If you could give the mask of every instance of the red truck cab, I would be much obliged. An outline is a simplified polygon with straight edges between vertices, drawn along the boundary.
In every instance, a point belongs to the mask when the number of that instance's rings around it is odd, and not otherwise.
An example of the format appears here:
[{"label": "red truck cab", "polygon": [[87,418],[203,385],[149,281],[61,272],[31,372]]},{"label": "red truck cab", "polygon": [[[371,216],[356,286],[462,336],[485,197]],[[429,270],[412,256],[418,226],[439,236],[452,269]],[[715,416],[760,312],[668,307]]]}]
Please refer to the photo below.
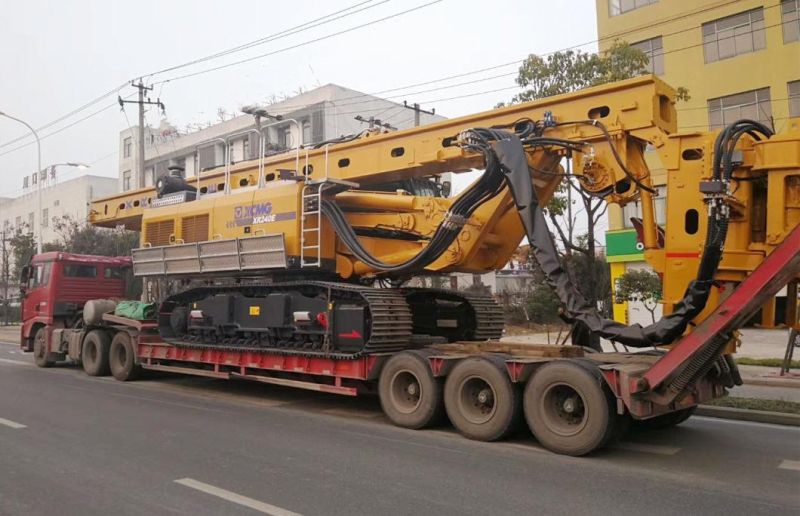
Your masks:
[{"label": "red truck cab", "polygon": [[123,298],[126,290],[126,275],[131,266],[131,257],[109,257],[73,254],[61,252],[49,252],[33,256],[29,264],[23,267],[20,280],[22,307],[21,348],[25,351],[33,351],[34,341],[39,331],[44,332],[39,336],[49,342],[53,329],[72,327],[81,321],[83,305],[91,299],[104,299]]}]

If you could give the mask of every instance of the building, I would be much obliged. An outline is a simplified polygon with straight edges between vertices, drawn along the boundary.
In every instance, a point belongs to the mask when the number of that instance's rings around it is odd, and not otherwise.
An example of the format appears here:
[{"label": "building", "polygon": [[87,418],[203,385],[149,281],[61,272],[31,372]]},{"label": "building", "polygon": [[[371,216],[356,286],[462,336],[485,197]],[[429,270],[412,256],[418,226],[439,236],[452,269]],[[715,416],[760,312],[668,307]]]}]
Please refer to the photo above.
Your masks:
[{"label": "building", "polygon": [[[740,118],[758,119],[780,131],[790,118],[800,117],[800,0],[696,0],[692,2],[673,0],[596,0],[599,46],[602,51],[617,41],[625,41],[649,54],[650,70],[674,87],[687,88],[690,98],[677,104],[679,129],[685,131],[701,131],[717,129]],[[613,281],[629,269],[647,267],[630,223],[630,217],[635,215],[638,207],[631,205],[624,208],[609,206],[609,230],[606,236],[607,254]],[[650,323],[650,315],[643,307],[615,303],[615,319],[626,322]],[[663,185],[666,180],[665,172],[651,156],[650,163],[655,185]],[[665,200],[661,192],[656,199],[657,220],[664,221]],[[774,317],[774,302],[762,311],[764,324],[770,326]]]},{"label": "building", "polygon": [[[117,192],[117,178],[92,175],[83,175],[72,179],[58,182],[53,179],[43,183],[41,194],[42,241],[45,243],[55,241],[59,236],[54,227],[53,220],[67,216],[81,223],[87,219],[90,201],[96,198],[111,195]],[[0,198],[0,219],[6,232],[20,229],[37,233],[39,220],[36,216],[38,205],[38,186],[34,184],[25,190],[21,196],[14,198]]]},{"label": "building", "polygon": [[[266,136],[266,155],[293,148],[299,144],[314,144],[344,135],[357,133],[369,127],[369,118],[373,117],[398,129],[421,125],[444,119],[440,116],[421,111],[417,114],[410,106],[393,102],[333,84],[329,84],[264,107],[269,115],[283,117],[281,121],[263,117],[261,124]],[[198,172],[224,164],[226,157],[233,162],[256,158],[258,154],[258,135],[254,132],[255,120],[253,115],[243,114],[193,132],[182,132],[164,122],[158,129],[145,127],[145,157],[144,178],[138,178],[136,143],[138,133],[137,126],[120,132],[119,177],[119,190],[124,191],[144,186],[152,186],[156,178],[166,173],[169,166],[184,167],[186,177],[194,177]],[[359,122],[357,115],[366,120]]]}]

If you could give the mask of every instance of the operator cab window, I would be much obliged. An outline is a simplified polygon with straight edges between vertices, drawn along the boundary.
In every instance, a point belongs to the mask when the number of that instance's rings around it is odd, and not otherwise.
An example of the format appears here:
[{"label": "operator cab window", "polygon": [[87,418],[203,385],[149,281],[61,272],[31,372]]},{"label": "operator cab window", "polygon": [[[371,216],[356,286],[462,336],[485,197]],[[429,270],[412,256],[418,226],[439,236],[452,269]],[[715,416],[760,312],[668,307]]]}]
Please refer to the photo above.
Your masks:
[{"label": "operator cab window", "polygon": [[35,265],[29,280],[29,288],[31,289],[48,284],[52,267],[52,262],[47,262]]},{"label": "operator cab window", "polygon": [[121,267],[106,267],[104,270],[104,279],[117,279],[119,280],[124,279],[124,269]]},{"label": "operator cab window", "polygon": [[93,278],[97,277],[97,266],[70,264],[65,264],[63,270],[64,276],[74,278]]}]

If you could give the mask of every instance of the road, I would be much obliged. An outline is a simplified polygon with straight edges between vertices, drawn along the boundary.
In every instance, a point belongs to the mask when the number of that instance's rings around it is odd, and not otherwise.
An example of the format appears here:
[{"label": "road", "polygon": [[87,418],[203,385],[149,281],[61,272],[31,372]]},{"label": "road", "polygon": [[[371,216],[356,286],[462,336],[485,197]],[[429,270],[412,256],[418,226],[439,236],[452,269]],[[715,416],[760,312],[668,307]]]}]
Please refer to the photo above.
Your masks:
[{"label": "road", "polygon": [[110,378],[91,378],[75,367],[37,368],[11,345],[0,344],[0,514],[182,514],[205,515],[229,514],[322,515],[351,514],[574,514],[599,513],[632,514],[769,514],[797,512],[800,505],[800,429],[696,417],[674,430],[634,434],[615,446],[583,459],[559,456],[540,449],[526,431],[503,443],[479,443],[464,439],[449,428],[415,432],[390,426],[373,398],[352,399],[265,385],[163,375],[123,384]]}]

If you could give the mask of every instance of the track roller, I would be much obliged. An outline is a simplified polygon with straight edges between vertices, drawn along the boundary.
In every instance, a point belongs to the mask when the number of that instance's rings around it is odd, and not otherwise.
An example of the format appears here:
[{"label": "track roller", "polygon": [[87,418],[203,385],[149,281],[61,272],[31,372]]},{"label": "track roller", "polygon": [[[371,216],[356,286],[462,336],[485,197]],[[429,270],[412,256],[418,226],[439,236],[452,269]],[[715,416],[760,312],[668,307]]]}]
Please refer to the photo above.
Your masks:
[{"label": "track roller", "polygon": [[417,352],[410,351],[393,355],[383,367],[379,380],[379,395],[383,411],[394,424],[405,428],[418,429],[434,425],[442,420],[444,415],[442,380],[434,377],[426,358]]},{"label": "track roller", "polygon": [[122,381],[126,381],[135,380],[139,375],[141,371],[141,367],[135,362],[135,350],[129,333],[125,331],[119,331],[114,336],[110,344],[109,359],[110,370],[115,379]]},{"label": "track roller", "polygon": [[107,332],[100,330],[93,330],[88,333],[84,339],[81,354],[81,359],[83,368],[86,373],[91,376],[105,376],[109,374],[109,352],[111,339]]},{"label": "track roller", "polygon": [[595,366],[574,360],[560,360],[547,363],[535,372],[528,381],[524,393],[524,411],[527,422],[534,435],[544,447],[557,453],[578,456],[587,454],[605,445],[614,437],[618,422],[614,397],[605,384],[600,372]]},{"label": "track roller", "polygon": [[446,411],[451,421],[458,431],[468,438],[483,441],[494,441],[506,437],[514,428],[520,414],[520,394],[518,388],[511,382],[502,359],[498,357],[475,357],[462,360],[456,364],[448,376],[445,385],[444,399]]}]

